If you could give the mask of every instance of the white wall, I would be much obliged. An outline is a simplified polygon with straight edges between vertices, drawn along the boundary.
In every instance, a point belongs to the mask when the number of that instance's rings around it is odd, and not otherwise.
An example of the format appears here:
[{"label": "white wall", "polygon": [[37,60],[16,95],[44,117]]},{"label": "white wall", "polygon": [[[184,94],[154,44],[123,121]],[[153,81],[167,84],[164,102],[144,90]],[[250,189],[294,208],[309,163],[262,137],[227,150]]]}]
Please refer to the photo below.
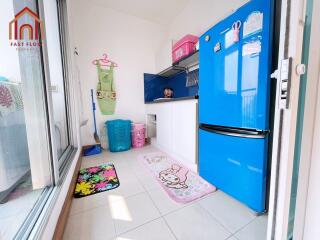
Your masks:
[{"label": "white wall", "polygon": [[144,95],[143,72],[155,72],[155,52],[159,47],[164,35],[164,28],[159,25],[113,10],[104,7],[85,0],[77,0],[77,4],[72,8],[73,20],[76,23],[74,31],[75,37],[75,43],[79,50],[79,56],[77,60],[81,79],[83,99],[83,112],[85,116],[89,121],[82,131],[82,140],[84,145],[94,143],[93,136],[93,130],[90,89],[95,89],[98,82],[98,77],[96,67],[91,63],[93,59],[100,57],[103,53],[107,53],[111,59],[118,63],[119,67],[115,69],[114,77],[115,83],[115,89],[117,93],[116,110],[115,115],[109,116],[103,116],[97,107],[97,121],[100,129],[106,120],[118,118],[129,119],[133,121],[144,121],[145,106],[144,105]]},{"label": "white wall", "polygon": [[[319,149],[320,143],[320,99],[318,96],[318,100],[316,105],[316,109],[317,113],[316,115],[314,132],[313,143],[310,172],[309,179],[308,196],[307,196],[305,225],[304,234],[304,239],[309,240],[318,239],[320,234],[319,222],[320,214],[320,192],[319,188],[320,176],[319,171],[320,173],[320,147]],[[320,93],[320,85],[318,85],[318,93]]]},{"label": "white wall", "polygon": [[190,0],[187,5],[185,5],[182,12],[176,16],[176,18],[167,26],[166,39],[162,43],[160,47],[157,52],[157,73],[170,65],[172,61],[171,56],[171,51],[172,43],[180,39],[187,34],[192,34],[197,36],[201,36],[205,32],[221,20],[226,17],[231,13],[250,0],[233,0],[231,1],[227,0],[223,1],[203,0]]},{"label": "white wall", "polygon": [[176,17],[169,27],[169,38],[177,40],[189,33],[199,36],[232,12],[243,5],[250,0],[215,1],[209,0],[191,0],[185,7],[183,11]]}]

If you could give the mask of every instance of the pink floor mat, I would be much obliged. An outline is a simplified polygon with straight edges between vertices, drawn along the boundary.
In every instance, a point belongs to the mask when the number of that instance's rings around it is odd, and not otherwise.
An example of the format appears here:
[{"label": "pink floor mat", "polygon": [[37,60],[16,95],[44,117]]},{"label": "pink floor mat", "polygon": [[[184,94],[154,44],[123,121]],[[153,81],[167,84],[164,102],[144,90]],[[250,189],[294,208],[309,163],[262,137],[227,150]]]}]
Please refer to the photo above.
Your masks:
[{"label": "pink floor mat", "polygon": [[193,201],[216,190],[216,187],[215,187],[203,179],[197,174],[193,172],[187,168],[164,153],[160,152],[151,153],[142,155],[139,158],[143,163],[153,174],[160,184],[172,199],[177,202],[182,203],[188,203]]}]

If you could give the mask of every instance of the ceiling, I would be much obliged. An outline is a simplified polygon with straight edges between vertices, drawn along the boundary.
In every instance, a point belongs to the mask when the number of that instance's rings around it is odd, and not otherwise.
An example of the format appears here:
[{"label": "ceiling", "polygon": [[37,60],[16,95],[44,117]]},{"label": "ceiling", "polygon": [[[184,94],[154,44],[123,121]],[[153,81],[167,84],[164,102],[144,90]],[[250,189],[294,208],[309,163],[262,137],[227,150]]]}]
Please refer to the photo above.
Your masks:
[{"label": "ceiling", "polygon": [[190,0],[90,0],[99,4],[109,8],[147,20],[163,25],[170,23],[175,17],[177,15],[182,11],[184,7]]}]

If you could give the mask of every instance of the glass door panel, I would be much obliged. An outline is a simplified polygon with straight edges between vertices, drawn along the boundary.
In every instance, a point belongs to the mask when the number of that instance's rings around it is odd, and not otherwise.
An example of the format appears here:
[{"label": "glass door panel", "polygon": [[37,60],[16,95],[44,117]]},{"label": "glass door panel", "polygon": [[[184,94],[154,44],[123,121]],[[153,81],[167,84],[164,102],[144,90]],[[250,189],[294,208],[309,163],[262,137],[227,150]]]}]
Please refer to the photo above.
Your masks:
[{"label": "glass door panel", "polygon": [[69,138],[69,134],[68,117],[66,92],[65,77],[65,70],[63,64],[63,60],[60,37],[59,24],[57,10],[57,1],[53,0],[47,0],[44,5],[45,21],[47,30],[46,35],[48,58],[50,78],[50,87],[52,100],[53,116],[54,131],[55,143],[58,159],[60,159],[70,144]]},{"label": "glass door panel", "polygon": [[44,190],[52,186],[51,156],[49,142],[47,110],[40,36],[41,26],[38,16],[37,0],[6,0],[0,2],[0,52],[1,56],[0,61],[0,227],[0,239],[12,239],[18,231],[43,194]]},{"label": "glass door panel", "polygon": [[[296,137],[294,161],[292,178],[292,182],[290,202],[289,216],[288,225],[288,239],[291,240],[293,236],[296,204],[298,183],[299,170],[301,149],[301,144],[303,127],[303,123],[305,103],[306,83],[307,85],[308,72],[307,74],[302,75],[300,81],[300,91],[298,111],[297,122],[297,128]],[[309,52],[310,40],[312,20],[313,0],[307,0],[307,5],[305,21],[304,36],[304,40],[302,56],[302,62],[308,67]]]}]

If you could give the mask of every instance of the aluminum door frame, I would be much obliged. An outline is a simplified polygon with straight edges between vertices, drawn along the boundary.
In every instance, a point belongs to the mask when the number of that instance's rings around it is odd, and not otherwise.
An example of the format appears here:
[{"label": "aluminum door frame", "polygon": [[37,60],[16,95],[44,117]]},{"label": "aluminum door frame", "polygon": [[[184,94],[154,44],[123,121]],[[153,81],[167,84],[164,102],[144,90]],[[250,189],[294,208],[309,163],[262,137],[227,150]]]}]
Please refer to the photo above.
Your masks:
[{"label": "aluminum door frame", "polygon": [[[301,68],[302,50],[303,42],[304,22],[306,11],[306,0],[282,0],[281,20],[278,65],[278,69],[273,75],[277,80],[277,90],[274,129],[274,140],[273,145],[271,170],[270,189],[269,214],[267,236],[267,240],[283,240],[287,239],[288,221],[291,192],[292,179],[294,156],[299,93],[301,71],[297,71]],[[281,99],[281,81],[287,73],[288,77],[288,91],[286,99]],[[283,60],[291,58],[292,67],[286,68],[287,66]]]},{"label": "aluminum door frame", "polygon": [[[301,143],[301,149],[299,169],[296,206],[293,234],[293,239],[307,239],[315,234],[309,221],[314,210],[313,205],[316,199],[310,195],[315,194],[315,191],[319,187],[314,185],[319,182],[315,179],[318,175],[312,167],[314,163],[320,159],[319,152],[316,151],[320,137],[315,132],[319,131],[320,101],[320,50],[319,46],[320,36],[320,16],[317,12],[320,8],[320,1],[313,1],[312,19],[311,28],[309,52],[307,84],[305,98],[305,105],[302,136]],[[312,49],[312,55],[310,53]]]}]

